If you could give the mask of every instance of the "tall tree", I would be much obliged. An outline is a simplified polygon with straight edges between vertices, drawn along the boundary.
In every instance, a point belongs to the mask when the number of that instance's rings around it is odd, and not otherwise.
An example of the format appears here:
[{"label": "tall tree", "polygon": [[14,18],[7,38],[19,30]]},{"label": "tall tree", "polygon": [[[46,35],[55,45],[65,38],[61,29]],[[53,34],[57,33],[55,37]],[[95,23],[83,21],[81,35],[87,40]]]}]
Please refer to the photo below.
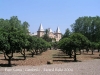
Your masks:
[{"label": "tall tree", "polygon": [[70,36],[71,33],[69,29],[67,28],[63,36],[62,35],[62,39]]},{"label": "tall tree", "polygon": [[84,17],[80,17],[75,21],[76,22],[71,25],[72,29],[73,32],[77,32],[82,34],[86,36],[89,40],[93,42],[97,42],[100,41],[100,34],[99,36],[100,32],[100,17],[98,16],[94,17],[90,17],[89,15],[89,17],[85,16]]}]

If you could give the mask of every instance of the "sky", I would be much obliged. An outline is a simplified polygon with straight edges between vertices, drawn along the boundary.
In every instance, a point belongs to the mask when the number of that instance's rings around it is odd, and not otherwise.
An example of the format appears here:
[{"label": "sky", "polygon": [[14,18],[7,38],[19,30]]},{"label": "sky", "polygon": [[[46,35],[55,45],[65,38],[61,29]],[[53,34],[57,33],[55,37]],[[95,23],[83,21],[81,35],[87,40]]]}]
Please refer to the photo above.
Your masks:
[{"label": "sky", "polygon": [[10,19],[10,17],[14,16],[18,16],[18,19],[22,21],[21,22],[27,21],[28,22],[30,26],[29,29],[31,33],[36,32],[37,32],[38,29],[40,25],[41,22],[43,27],[45,29],[50,28],[54,31],[56,31],[56,30],[58,26],[63,34],[64,34],[66,29],[69,28],[71,31],[71,27],[70,25],[76,22],[74,21],[79,18],[77,17],[90,16],[100,16],[100,0],[0,0],[0,18],[6,19]]}]

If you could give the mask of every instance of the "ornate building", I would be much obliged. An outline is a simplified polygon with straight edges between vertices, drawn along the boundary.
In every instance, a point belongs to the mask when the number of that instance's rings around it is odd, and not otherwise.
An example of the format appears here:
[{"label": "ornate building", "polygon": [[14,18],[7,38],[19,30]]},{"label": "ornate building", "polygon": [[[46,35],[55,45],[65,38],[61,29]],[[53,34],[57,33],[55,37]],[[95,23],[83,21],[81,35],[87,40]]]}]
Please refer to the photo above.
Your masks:
[{"label": "ornate building", "polygon": [[[58,26],[56,32],[53,32],[51,28],[48,28],[48,32],[49,30],[48,35],[50,38],[55,38],[56,41],[59,41],[61,39],[62,35]],[[45,30],[43,28],[42,24],[40,24],[39,28],[37,32],[38,33],[34,33],[31,35],[41,37],[45,34]]]}]

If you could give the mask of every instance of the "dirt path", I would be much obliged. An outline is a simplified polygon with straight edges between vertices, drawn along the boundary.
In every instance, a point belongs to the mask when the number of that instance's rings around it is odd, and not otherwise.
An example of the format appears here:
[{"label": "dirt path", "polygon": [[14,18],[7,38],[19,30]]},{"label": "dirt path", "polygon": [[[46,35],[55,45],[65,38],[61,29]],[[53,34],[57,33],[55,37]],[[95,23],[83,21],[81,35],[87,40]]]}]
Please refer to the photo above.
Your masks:
[{"label": "dirt path", "polygon": [[[48,51],[41,53],[43,54],[37,55],[36,55],[33,57],[30,56],[32,55],[27,55],[27,59],[25,60],[13,60],[11,61],[13,65],[14,64],[18,66],[28,65],[32,65],[33,66],[46,64],[48,60],[52,60],[52,55],[55,54],[59,53],[59,50],[46,50]],[[7,64],[7,61],[5,60],[0,60],[1,63],[6,64]],[[3,55],[0,55],[0,59],[4,59]],[[21,56],[22,56],[22,55],[18,53],[14,55]],[[19,58],[23,59],[23,57],[16,57]]]},{"label": "dirt path", "polygon": [[76,64],[76,62],[72,63],[60,64],[44,65],[36,66],[19,66],[9,67],[11,68],[7,67],[4,67],[0,68],[0,75],[100,75],[100,60],[98,59],[93,59],[95,60],[90,60],[81,62],[77,62]]},{"label": "dirt path", "polygon": [[[27,66],[31,65],[32,66],[43,65],[47,64],[47,61],[50,60],[58,60],[52,63],[54,64],[58,64],[69,63],[74,63],[72,62],[73,60],[73,58],[69,59],[68,57],[66,58],[53,58],[53,55],[61,54],[62,52],[59,50],[46,50],[48,51],[44,52],[40,55],[36,55],[33,57],[30,56],[32,55],[27,54],[27,59],[25,60],[13,60],[11,61],[13,65],[14,64],[17,66],[24,66],[29,65]],[[83,52],[81,55],[77,55],[77,59],[80,61],[84,61],[94,59],[100,59],[99,53],[98,52],[94,52],[94,56],[93,54],[92,56],[90,51],[87,55],[86,51],[83,55]],[[0,60],[0,64],[7,64],[7,60]],[[23,57],[18,57],[18,56],[22,56],[22,55],[18,53],[13,55],[16,55],[13,57],[17,56],[16,57],[19,58],[23,59]],[[0,54],[0,59],[4,59],[3,54]],[[71,62],[67,61],[64,60],[72,60]]]},{"label": "dirt path", "polygon": [[[47,65],[47,60],[52,60],[57,59],[52,57],[54,56],[53,55],[61,54],[62,52],[58,50],[49,50],[45,52],[44,52],[40,55],[36,55],[33,57],[30,56],[32,55],[28,55],[26,60],[17,60],[12,61],[12,64],[16,64],[18,66],[8,67],[0,67],[0,75],[99,75],[100,73],[100,56],[98,56],[99,53],[98,52],[94,52],[94,56],[93,54],[92,56],[90,51],[87,55],[86,51],[85,53],[81,55],[77,55],[77,59],[83,62],[63,62],[61,61],[55,62],[54,61],[52,65]],[[7,64],[7,61],[5,60],[0,60],[0,63]],[[3,55],[1,53],[0,55],[0,59],[4,59]],[[58,59],[62,59],[63,58],[56,58]],[[24,57],[20,57],[18,58],[22,58]],[[18,57],[20,54],[18,55],[17,53]],[[73,60],[73,59],[74,58],[70,59]],[[66,58],[65,60],[67,60]]]}]

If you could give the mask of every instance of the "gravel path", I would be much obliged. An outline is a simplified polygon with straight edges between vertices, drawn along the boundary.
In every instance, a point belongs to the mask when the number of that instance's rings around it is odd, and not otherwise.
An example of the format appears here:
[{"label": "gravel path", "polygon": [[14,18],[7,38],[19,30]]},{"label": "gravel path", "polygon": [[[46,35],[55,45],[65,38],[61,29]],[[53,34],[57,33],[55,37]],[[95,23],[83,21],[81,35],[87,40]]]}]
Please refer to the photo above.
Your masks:
[{"label": "gravel path", "polygon": [[56,64],[48,65],[34,66],[21,66],[9,67],[11,68],[7,67],[0,67],[0,75],[100,75],[100,59],[93,59],[95,60],[90,60],[82,62],[67,63],[63,64]]}]

